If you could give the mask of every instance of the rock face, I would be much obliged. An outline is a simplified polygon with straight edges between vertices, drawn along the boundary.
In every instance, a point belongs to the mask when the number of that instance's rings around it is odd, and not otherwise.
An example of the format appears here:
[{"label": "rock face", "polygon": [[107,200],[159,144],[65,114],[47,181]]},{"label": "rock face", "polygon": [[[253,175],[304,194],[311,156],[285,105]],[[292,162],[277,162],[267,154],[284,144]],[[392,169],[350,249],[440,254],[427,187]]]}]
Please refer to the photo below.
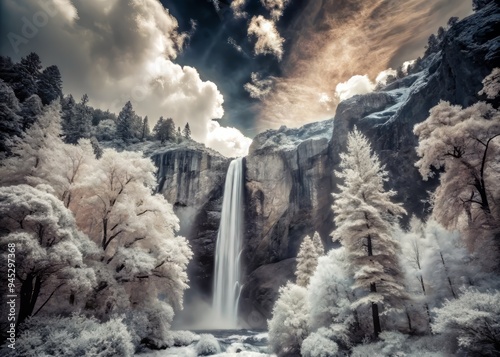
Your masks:
[{"label": "rock face", "polygon": [[[245,160],[245,219],[244,248],[242,256],[245,279],[240,301],[240,316],[253,328],[265,328],[280,287],[288,280],[294,280],[295,260],[300,243],[305,235],[318,231],[327,247],[334,245],[328,235],[334,230],[331,192],[336,189],[337,182],[332,172],[339,169],[340,153],[345,151],[347,134],[356,126],[367,135],[377,153],[389,172],[390,181],[388,186],[398,192],[397,201],[402,202],[409,213],[424,215],[426,191],[435,187],[436,182],[423,182],[415,168],[417,139],[412,131],[415,124],[425,120],[429,110],[441,100],[467,106],[481,99],[476,93],[482,88],[481,80],[495,67],[500,67],[500,6],[493,1],[480,11],[454,25],[445,35],[439,52],[430,54],[408,75],[375,92],[351,98],[340,103],[333,120],[309,124],[297,129],[269,130],[256,136]],[[225,177],[230,160],[200,145],[192,144],[179,146],[138,148],[153,158],[158,168],[159,189],[172,204],[181,221],[181,233],[190,240],[195,256],[188,269],[192,288],[186,292],[187,301],[192,290],[199,290],[207,297],[211,297],[215,244],[219,223]]]},{"label": "rock face", "polygon": [[[328,234],[334,229],[330,193],[335,189],[337,181],[332,172],[339,169],[340,153],[346,150],[347,135],[356,125],[370,140],[372,145],[389,172],[390,182],[388,186],[398,192],[395,200],[403,203],[408,212],[423,215],[426,208],[427,190],[434,188],[438,182],[423,182],[415,167],[417,138],[413,134],[414,125],[426,119],[430,109],[442,99],[452,103],[467,106],[481,99],[476,93],[482,88],[481,80],[495,67],[500,67],[500,6],[491,1],[485,8],[453,26],[446,34],[439,52],[427,55],[413,72],[376,92],[351,98],[340,103],[333,121],[309,124],[299,129],[282,128],[265,132],[255,138],[246,161],[246,221],[244,258],[247,276],[241,298],[241,314],[251,327],[266,327],[265,320],[271,317],[272,303],[277,297],[277,284],[293,278],[294,266],[290,262],[296,255],[299,244],[305,235],[318,230],[325,244],[331,244]],[[263,317],[256,319],[256,311]]]},{"label": "rock face", "polygon": [[211,150],[201,147],[174,146],[152,153],[152,158],[158,168],[158,189],[174,207],[174,211],[180,220],[180,234],[185,236],[190,242],[194,256],[188,268],[191,289],[186,292],[186,301],[195,292],[210,297],[212,290],[212,280],[214,265],[214,253],[222,206],[222,200],[225,177],[230,160]]}]

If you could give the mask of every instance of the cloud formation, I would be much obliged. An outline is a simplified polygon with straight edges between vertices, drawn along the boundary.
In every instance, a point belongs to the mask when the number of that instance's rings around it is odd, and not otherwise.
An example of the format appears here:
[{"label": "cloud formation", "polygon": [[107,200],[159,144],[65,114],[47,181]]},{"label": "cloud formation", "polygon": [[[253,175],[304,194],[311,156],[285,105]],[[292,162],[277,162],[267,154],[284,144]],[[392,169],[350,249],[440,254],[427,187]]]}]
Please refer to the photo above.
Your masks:
[{"label": "cloud formation", "polygon": [[261,0],[262,5],[269,11],[273,20],[277,21],[283,14],[283,12],[287,5],[289,4],[290,0]]},{"label": "cloud formation", "polygon": [[266,19],[261,15],[252,17],[248,29],[249,38],[253,36],[257,38],[254,49],[254,53],[257,55],[264,54],[270,54],[275,56],[279,60],[281,60],[283,53],[283,46],[284,40],[277,30],[274,22]]},{"label": "cloud formation", "polygon": [[251,72],[251,82],[249,82],[244,85],[244,89],[249,93],[250,97],[260,99],[266,96],[272,89],[274,82],[274,77],[261,78],[260,74],[256,72]]},{"label": "cloud formation", "polygon": [[337,84],[335,91],[336,96],[339,98],[339,102],[345,100],[359,94],[366,94],[372,92],[375,86],[370,80],[367,75],[355,75],[345,82]]},{"label": "cloud formation", "polygon": [[[160,116],[172,117],[178,126],[184,126],[186,122],[190,122],[193,138],[208,145],[213,133],[214,122],[211,120],[223,117],[223,96],[213,82],[202,80],[197,70],[192,67],[179,65],[174,62],[186,42],[188,35],[178,30],[178,22],[158,0],[112,0],[105,3],[101,0],[44,0],[57,12],[28,44],[20,47],[20,54],[3,45],[2,52],[17,59],[32,51],[37,52],[45,64],[56,64],[60,68],[64,82],[64,93],[71,93],[78,98],[87,92],[91,105],[118,113],[127,100],[131,100],[136,112],[142,116],[147,115],[153,125]],[[31,18],[37,11],[44,11],[37,0],[5,0],[1,6],[9,9],[9,21],[1,26],[14,33],[20,32],[21,17]],[[234,140],[245,138],[232,135],[225,148],[236,147]],[[217,142],[218,148],[223,148],[224,139]]]},{"label": "cloud formation", "polygon": [[237,18],[245,18],[249,15],[243,10],[246,4],[246,0],[234,0],[230,3],[230,7],[233,12],[234,16]]},{"label": "cloud formation", "polygon": [[403,2],[381,0],[367,1],[356,0],[340,2],[336,0],[308,0],[298,15],[281,32],[288,41],[287,52],[281,63],[281,77],[276,79],[275,87],[263,100],[258,119],[258,127],[262,129],[284,125],[293,127],[309,122],[333,117],[337,99],[328,106],[318,100],[321,92],[333,97],[338,83],[345,82],[354,75],[365,74],[373,81],[379,72],[389,67],[398,68],[404,61],[422,56],[428,35],[436,31],[440,25],[444,26],[451,16],[463,17],[471,13],[471,2],[467,0],[450,1],[446,0],[410,0]]},{"label": "cloud formation", "polygon": [[231,127],[221,127],[217,121],[212,120],[209,125],[209,130],[207,140],[206,142],[208,146],[218,151],[222,154],[228,157],[241,157],[247,155],[252,139],[244,136],[239,129]]}]

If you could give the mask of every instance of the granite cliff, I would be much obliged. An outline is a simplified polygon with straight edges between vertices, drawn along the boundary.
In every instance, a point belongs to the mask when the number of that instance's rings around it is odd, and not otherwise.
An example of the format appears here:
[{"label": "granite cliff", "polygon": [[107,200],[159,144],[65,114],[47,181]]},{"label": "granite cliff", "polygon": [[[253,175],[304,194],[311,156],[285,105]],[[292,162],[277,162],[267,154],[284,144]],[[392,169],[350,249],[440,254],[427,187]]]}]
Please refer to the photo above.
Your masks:
[{"label": "granite cliff", "polygon": [[[240,300],[241,317],[252,327],[265,328],[280,286],[290,279],[294,279],[295,259],[302,237],[318,230],[325,245],[333,246],[329,235],[333,227],[331,192],[336,188],[336,180],[333,174],[340,162],[339,154],[345,150],[347,134],[355,126],[365,133],[388,170],[390,178],[389,186],[398,192],[396,200],[403,203],[409,213],[423,215],[426,207],[427,190],[432,189],[437,182],[423,182],[415,168],[417,140],[412,131],[415,124],[425,120],[430,109],[441,100],[466,106],[483,99],[477,93],[482,87],[481,81],[496,67],[500,67],[500,5],[493,1],[480,11],[457,23],[447,30],[438,48],[429,52],[407,75],[370,94],[354,96],[340,103],[333,120],[308,124],[300,128],[269,130],[256,136],[245,160],[245,200],[246,204],[243,260],[245,272],[244,286]],[[225,175],[230,160],[208,149],[199,147],[173,147],[151,154],[159,168],[158,177],[159,189],[173,205],[181,221],[181,231],[191,242],[195,255],[189,271],[192,283],[209,297],[211,293],[215,241],[219,222]]]}]

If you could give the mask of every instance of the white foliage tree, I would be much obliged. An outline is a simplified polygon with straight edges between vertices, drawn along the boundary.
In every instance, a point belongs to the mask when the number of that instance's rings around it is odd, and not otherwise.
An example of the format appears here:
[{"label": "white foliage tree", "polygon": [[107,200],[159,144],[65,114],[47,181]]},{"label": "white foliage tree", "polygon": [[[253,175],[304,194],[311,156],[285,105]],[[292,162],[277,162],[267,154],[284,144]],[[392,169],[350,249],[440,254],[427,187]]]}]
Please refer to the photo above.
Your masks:
[{"label": "white foliage tree", "polygon": [[494,68],[490,74],[482,81],[484,88],[477,94],[484,95],[489,99],[494,99],[499,96],[500,90],[500,68]]},{"label": "white foliage tree", "polygon": [[318,256],[319,257],[323,256],[325,253],[323,244],[320,236],[318,232],[315,232],[312,239],[314,245]]},{"label": "white foliage tree", "polygon": [[[18,325],[48,306],[50,302],[57,300],[58,309],[65,301],[70,301],[72,295],[85,298],[85,294],[91,290],[95,284],[95,275],[92,269],[87,268],[84,262],[85,258],[96,253],[97,249],[87,236],[78,230],[74,219],[70,211],[54,196],[27,185],[0,187],[0,226],[6,231],[0,235],[1,241],[4,245],[15,244],[16,280],[17,293],[20,298],[18,315],[16,320]],[[7,255],[1,261],[7,262]]]},{"label": "white foliage tree", "polygon": [[100,318],[109,318],[110,314],[133,310],[150,321],[149,328],[138,330],[141,339],[148,335],[152,344],[163,345],[167,339],[174,310],[182,309],[183,291],[188,287],[186,268],[192,254],[191,250],[185,238],[177,236],[178,222],[171,205],[160,195],[153,193],[156,182],[154,175],[156,170],[151,160],[142,157],[142,153],[123,152],[119,153],[112,149],[104,150],[101,159],[95,159],[90,141],[83,138],[77,145],[64,144],[60,138],[61,130],[59,105],[51,105],[46,111],[21,138],[12,141],[12,156],[2,162],[0,184],[27,183],[56,196],[62,201],[61,205],[69,208],[73,213],[79,228],[97,244],[99,252],[86,263],[91,265],[97,277],[97,283],[85,307]]},{"label": "white foliage tree", "polygon": [[348,135],[347,152],[341,154],[340,171],[334,173],[344,182],[338,186],[340,192],[333,195],[335,201],[333,207],[337,228],[334,234],[334,238],[338,239],[345,248],[350,272],[354,277],[353,289],[366,293],[353,303],[353,307],[365,305],[371,306],[372,312],[374,332],[377,336],[381,331],[381,327],[379,315],[379,304],[387,309],[400,307],[406,296],[403,285],[403,276],[400,269],[398,258],[400,248],[398,242],[391,237],[391,224],[395,216],[406,213],[400,204],[391,203],[391,197],[395,195],[395,191],[386,191],[383,186],[384,182],[388,180],[387,175],[376,154],[372,154],[370,145],[366,137],[356,129]]},{"label": "white foliage tree", "polygon": [[43,114],[34,122],[32,126],[23,133],[21,137],[14,137],[8,141],[8,146],[13,154],[1,162],[0,169],[0,185],[11,185],[25,183],[29,183],[30,178],[39,177],[39,171],[51,157],[46,155],[54,146],[58,146],[62,142],[60,138],[61,133],[60,110],[60,106],[57,102],[45,108]]},{"label": "white foliage tree", "polygon": [[432,327],[434,332],[449,335],[457,339],[459,346],[467,351],[483,356],[498,356],[500,352],[500,291],[481,292],[471,289],[467,289],[458,299],[449,301],[441,308],[435,310],[436,318]]},{"label": "white foliage tree", "polygon": [[95,319],[77,315],[68,317],[53,317],[35,318],[28,320],[16,342],[16,349],[6,355],[9,357],[71,356],[104,357],[116,356],[127,357],[134,357],[134,347],[131,342],[131,336],[124,323],[118,318],[113,318],[101,324]]},{"label": "white foliage tree", "polygon": [[287,285],[280,288],[280,295],[274,306],[272,319],[268,321],[269,339],[271,350],[279,356],[294,356],[299,354],[302,343],[309,333],[308,326],[308,318],[307,291],[304,287],[287,282]]},{"label": "white foliage tree", "polygon": [[[77,186],[76,197],[69,206],[75,213],[79,225],[101,248],[102,256],[96,267],[99,271],[99,283],[89,307],[96,309],[105,315],[132,307],[142,314],[146,313],[148,320],[158,328],[146,335],[150,329],[142,329],[138,332],[141,338],[148,338],[150,343],[157,346],[164,346],[168,341],[168,333],[173,316],[172,308],[177,311],[182,308],[183,291],[188,287],[186,269],[192,253],[185,237],[175,236],[179,226],[172,207],[161,195],[152,193],[156,182],[154,175],[155,168],[151,160],[142,157],[142,153],[130,152],[119,153],[111,149],[106,149],[100,159],[95,162],[92,172],[88,172]],[[161,315],[163,318],[154,323]]]},{"label": "white foliage tree", "polygon": [[309,283],[309,279],[313,274],[316,268],[318,260],[318,253],[317,248],[314,244],[310,236],[306,236],[301,244],[299,252],[297,256],[297,268],[295,274],[297,278],[296,283],[301,286],[306,287]]},{"label": "white foliage tree", "polygon": [[416,153],[421,157],[416,164],[424,180],[435,175],[433,169],[445,169],[440,174],[440,184],[433,196],[433,217],[448,229],[458,229],[466,234],[469,247],[474,250],[480,249],[483,253],[493,253],[493,259],[499,256],[495,249],[500,245],[498,237],[500,216],[500,193],[498,182],[500,175],[500,112],[484,102],[479,102],[465,109],[443,101],[431,109],[429,118],[414,127],[414,133],[420,138]]},{"label": "white foliage tree", "polygon": [[[349,274],[345,248],[332,249],[326,256],[319,258],[317,269],[311,279],[307,293],[307,297],[309,308],[309,319],[308,323],[311,331],[314,333],[318,332],[320,336],[311,337],[312,340],[317,339],[321,340],[330,336],[330,340],[338,346],[348,347],[350,344],[350,330],[356,323],[355,311],[351,308],[351,302],[355,299],[351,289],[353,281]],[[301,348],[308,350],[307,344]]]}]

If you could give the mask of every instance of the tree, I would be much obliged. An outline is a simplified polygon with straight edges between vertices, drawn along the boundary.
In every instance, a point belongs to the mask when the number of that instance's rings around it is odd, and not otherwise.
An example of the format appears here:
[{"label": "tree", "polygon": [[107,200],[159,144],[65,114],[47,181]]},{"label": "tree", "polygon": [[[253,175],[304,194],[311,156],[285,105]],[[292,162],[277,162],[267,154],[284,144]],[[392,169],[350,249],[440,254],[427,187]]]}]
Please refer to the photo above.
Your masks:
[{"label": "tree", "polygon": [[189,124],[190,123],[186,123],[186,124],[183,130],[183,135],[184,133],[185,138],[190,139],[191,139],[191,130]]},{"label": "tree", "polygon": [[314,245],[316,249],[317,255],[319,257],[323,256],[325,253],[323,244],[320,236],[318,232],[315,232],[312,239],[313,245]]},{"label": "tree", "polygon": [[62,100],[62,104],[63,120],[62,127],[64,135],[64,139],[66,143],[76,144],[81,138],[90,138],[92,115],[91,108],[87,106],[88,100],[89,100],[87,94],[84,94],[81,99],[80,103],[76,103],[71,95],[70,95]]},{"label": "tree", "polygon": [[[353,281],[349,274],[345,248],[341,247],[337,249],[333,249],[325,256],[319,258],[318,265],[314,274],[311,278],[309,286],[307,290],[307,298],[309,309],[309,315],[308,324],[311,332],[319,332],[320,336],[312,337],[311,340],[319,339],[328,336],[331,341],[335,341],[335,345],[346,348],[350,345],[351,335],[350,331],[357,323],[356,331],[361,331],[358,321],[357,315],[351,308],[351,301],[355,300],[351,288]],[[308,346],[301,346],[305,351]]]},{"label": "tree", "polygon": [[53,65],[46,68],[43,71],[39,76],[37,93],[41,100],[44,105],[46,105],[57,99],[62,98],[62,81],[60,72],[57,66]]},{"label": "tree", "polygon": [[20,111],[19,103],[13,91],[4,81],[0,79],[0,152],[3,153],[7,152],[6,140],[11,137],[17,135],[21,135],[23,124],[22,117],[15,113]]},{"label": "tree", "polygon": [[274,306],[272,319],[268,321],[269,339],[271,350],[279,356],[294,356],[299,354],[302,343],[309,333],[307,322],[308,309],[306,296],[307,292],[306,288],[288,282],[286,286],[280,288],[279,293],[279,297]]},{"label": "tree", "polygon": [[405,297],[403,279],[398,260],[399,244],[391,236],[391,225],[393,218],[406,212],[400,205],[392,203],[390,199],[395,195],[395,191],[385,191],[383,185],[387,179],[387,175],[376,154],[372,155],[370,145],[366,137],[355,128],[348,136],[347,153],[342,153],[340,167],[342,171],[335,172],[336,176],[343,180],[343,184],[338,185],[340,193],[333,194],[336,229],[334,235],[346,249],[350,272],[354,277],[353,289],[362,291],[366,294],[353,303],[354,308],[364,305],[371,305],[374,332],[377,337],[381,331],[379,312],[379,305],[388,308],[399,308]]},{"label": "tree", "polygon": [[39,177],[40,169],[52,158],[46,155],[52,146],[62,143],[60,137],[61,132],[60,117],[59,111],[60,107],[59,103],[55,103],[44,108],[44,114],[40,116],[31,127],[26,130],[20,137],[15,137],[8,141],[8,145],[12,155],[3,161],[0,167],[0,184],[5,185],[12,185],[24,183],[29,183],[33,177]]},{"label": "tree", "polygon": [[149,138],[150,134],[150,130],[148,122],[148,118],[147,116],[143,119],[142,126],[141,134],[140,138],[142,142],[143,141]]},{"label": "tree", "polygon": [[175,124],[173,120],[174,119],[168,118],[165,120],[161,116],[159,120],[156,124],[153,130],[154,135],[157,140],[160,140],[162,144],[166,141],[174,140],[175,138]]},{"label": "tree", "polygon": [[[69,297],[69,291],[83,293],[88,292],[93,286],[95,282],[95,277],[92,270],[86,268],[83,260],[86,256],[95,252],[96,247],[88,238],[78,230],[74,219],[71,213],[57,198],[50,194],[26,185],[16,185],[18,186],[0,187],[0,224],[6,233],[2,233],[1,241],[7,246],[14,246],[16,261],[16,292],[20,298],[19,309],[16,321],[18,327],[29,317],[35,315],[42,310],[54,295],[59,296],[58,305],[62,302],[61,296],[63,289]],[[8,257],[4,256],[2,261],[6,262]]]},{"label": "tree", "polygon": [[[69,207],[74,211],[79,225],[102,250],[101,262],[109,267],[113,275],[103,280],[109,286],[114,282],[121,285],[147,283],[129,294],[128,300],[139,308],[144,308],[149,304],[157,303],[157,297],[160,293],[174,309],[181,309],[184,290],[188,287],[186,268],[192,253],[185,238],[174,235],[179,228],[178,221],[171,206],[162,195],[152,193],[156,184],[155,175],[156,169],[151,160],[142,157],[141,153],[124,151],[120,153],[110,149],[104,149],[101,157],[87,174],[83,176],[77,188],[78,195],[73,194],[77,199],[73,200]],[[98,307],[106,308],[107,299],[96,296],[95,301]],[[111,309],[116,308],[111,301]]]},{"label": "tree", "polygon": [[14,75],[11,82],[10,82],[18,99],[22,102],[37,92],[37,82],[41,73],[42,65],[39,57],[36,53],[32,52],[26,56],[22,58],[20,62],[14,65]]},{"label": "tree", "polygon": [[309,236],[306,236],[301,244],[299,252],[297,256],[297,268],[295,274],[297,278],[297,285],[301,286],[306,287],[308,286],[310,277],[312,276],[316,268],[318,260],[318,253],[316,248],[313,242]]},{"label": "tree", "polygon": [[468,289],[456,300],[447,301],[442,308],[434,310],[436,314],[436,320],[432,327],[434,332],[448,335],[457,340],[459,346],[475,355],[488,356],[498,356],[500,353],[500,303],[500,291],[482,292],[472,289]]},{"label": "tree", "polygon": [[133,127],[134,119],[136,116],[130,101],[128,101],[120,112],[117,119],[117,137],[125,141],[133,138]]},{"label": "tree", "polygon": [[465,109],[442,101],[430,110],[430,116],[423,122],[415,126],[414,132],[419,138],[417,153],[420,159],[415,163],[425,181],[436,174],[432,168],[445,170],[439,174],[440,183],[433,196],[433,217],[447,229],[458,229],[465,234],[469,247],[474,250],[480,248],[485,253],[499,253],[494,251],[500,247],[500,239],[494,237],[499,228],[500,208],[497,203],[500,198],[497,182],[500,175],[500,112],[484,102],[479,102]]}]

